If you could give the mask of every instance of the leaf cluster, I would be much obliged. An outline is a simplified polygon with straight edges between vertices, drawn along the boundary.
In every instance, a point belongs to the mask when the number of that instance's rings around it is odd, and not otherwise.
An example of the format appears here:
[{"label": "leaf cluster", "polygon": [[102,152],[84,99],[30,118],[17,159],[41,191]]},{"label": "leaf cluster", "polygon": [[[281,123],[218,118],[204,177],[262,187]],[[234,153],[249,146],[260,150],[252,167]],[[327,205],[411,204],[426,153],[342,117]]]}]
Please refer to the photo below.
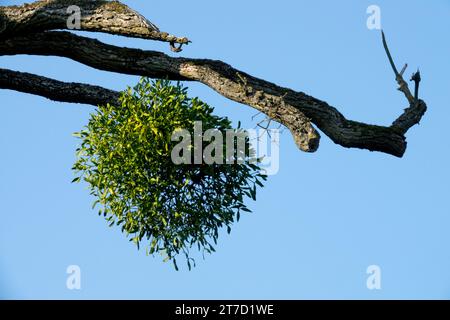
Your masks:
[{"label": "leaf cluster", "polygon": [[[193,133],[194,121],[202,121],[203,130],[214,129],[224,132],[232,128],[229,119],[213,115],[213,108],[196,98],[189,98],[185,87],[165,80],[151,81],[143,77],[138,84],[122,93],[119,106],[107,105],[99,106],[86,127],[75,135],[81,139],[81,144],[77,151],[77,160],[73,168],[77,174],[74,183],[83,180],[88,184],[92,195],[96,198],[94,205],[99,207],[99,214],[104,216],[110,226],[118,226],[138,247],[144,243],[148,254],[161,253],[165,260],[172,260],[177,270],[176,256],[184,253],[189,269],[194,261],[188,253],[194,246],[204,254],[213,252],[221,228],[226,228],[229,234],[233,222],[238,221],[242,212],[250,212],[244,202],[245,198],[256,199],[256,187],[261,185],[266,176],[260,173],[258,165],[247,161],[241,164],[174,164],[171,158],[171,151],[178,142],[171,140],[172,133],[181,128]],[[252,155],[251,148],[245,155],[248,161]]]}]

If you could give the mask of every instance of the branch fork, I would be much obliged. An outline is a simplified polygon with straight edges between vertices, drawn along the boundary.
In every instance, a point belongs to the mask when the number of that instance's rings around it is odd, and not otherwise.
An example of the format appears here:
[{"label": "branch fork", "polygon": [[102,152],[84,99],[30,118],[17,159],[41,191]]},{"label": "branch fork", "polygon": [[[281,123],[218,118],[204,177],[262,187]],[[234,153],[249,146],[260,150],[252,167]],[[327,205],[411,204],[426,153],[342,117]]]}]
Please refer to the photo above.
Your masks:
[{"label": "branch fork", "polygon": [[382,40],[384,48],[391,66],[395,74],[397,83],[399,84],[398,90],[404,94],[409,104],[409,107],[405,109],[403,114],[394,121],[391,127],[398,130],[404,134],[413,126],[419,123],[426,111],[427,107],[424,101],[419,99],[419,88],[421,79],[421,75],[419,70],[412,75],[410,81],[414,81],[415,85],[415,91],[413,96],[407,83],[404,79],[403,75],[408,65],[406,63],[400,72],[398,72],[389,49],[384,32],[382,30]]},{"label": "branch fork", "polygon": [[[320,139],[319,129],[335,143],[347,148],[357,148],[387,153],[401,158],[406,150],[406,132],[421,120],[427,109],[426,103],[419,98],[420,71],[414,73],[411,79],[415,84],[414,96],[403,77],[407,64],[398,72],[388,48],[385,36],[382,31],[383,44],[400,90],[406,96],[409,106],[390,126],[380,126],[349,120],[335,108],[325,102],[301,92],[292,90],[252,76],[218,60],[172,57],[160,52],[119,47],[64,31],[52,31],[56,29],[67,29],[66,23],[67,15],[65,10],[69,4],[83,7],[81,23],[82,30],[108,33],[130,37],[169,42],[172,51],[181,52],[181,46],[190,42],[187,38],[173,36],[161,31],[141,15],[117,1],[93,0],[43,0],[20,6],[0,7],[0,56],[21,54],[65,57],[99,70],[180,81],[194,81],[202,83],[229,99],[251,107],[275,121],[285,126],[290,130],[299,149],[308,152],[317,151]],[[42,96],[57,101],[96,105],[108,103],[117,104],[119,93],[105,88],[78,83],[67,83],[26,73],[0,69],[0,88],[14,90]]]}]

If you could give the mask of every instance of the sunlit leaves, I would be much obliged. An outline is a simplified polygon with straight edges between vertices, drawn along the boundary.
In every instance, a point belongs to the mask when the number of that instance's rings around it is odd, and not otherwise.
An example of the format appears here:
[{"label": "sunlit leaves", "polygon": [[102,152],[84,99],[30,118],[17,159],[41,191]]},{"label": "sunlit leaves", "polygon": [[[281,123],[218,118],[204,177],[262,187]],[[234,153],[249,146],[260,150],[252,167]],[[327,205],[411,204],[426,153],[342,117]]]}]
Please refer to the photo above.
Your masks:
[{"label": "sunlit leaves", "polygon": [[174,267],[178,268],[175,258],[179,254],[185,255],[189,269],[195,263],[188,253],[191,248],[198,248],[202,253],[215,251],[212,243],[216,244],[221,227],[231,232],[231,225],[238,220],[241,212],[250,212],[244,203],[245,197],[256,200],[256,186],[261,186],[266,177],[260,173],[257,165],[246,162],[242,164],[174,164],[171,158],[171,151],[177,142],[171,140],[172,132],[183,129],[193,132],[195,121],[202,121],[203,130],[216,128],[222,132],[231,128],[230,120],[213,115],[213,109],[197,98],[188,98],[186,88],[163,80],[151,82],[144,77],[134,89],[129,89],[122,94],[119,106],[99,106],[84,129],[74,135],[82,141],[77,153],[77,160],[73,168],[78,175],[74,182],[81,179],[88,183],[92,194],[96,199],[94,205],[100,206],[99,214],[104,216],[110,226],[119,226],[135,245],[145,245],[148,254],[160,253],[166,260],[172,260]]}]

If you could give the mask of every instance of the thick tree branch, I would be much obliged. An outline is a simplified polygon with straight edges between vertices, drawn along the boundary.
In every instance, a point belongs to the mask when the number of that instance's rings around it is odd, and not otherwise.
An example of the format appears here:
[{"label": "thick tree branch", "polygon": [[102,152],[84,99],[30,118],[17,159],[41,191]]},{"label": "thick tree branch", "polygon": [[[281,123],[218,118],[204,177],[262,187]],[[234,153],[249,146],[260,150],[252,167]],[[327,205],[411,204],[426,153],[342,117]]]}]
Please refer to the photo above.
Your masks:
[{"label": "thick tree branch", "polygon": [[173,51],[180,51],[174,45],[175,43],[184,44],[190,43],[186,37],[180,38],[161,31],[152,23],[138,13],[118,1],[90,0],[43,0],[19,6],[0,7],[0,38],[6,38],[15,35],[32,33],[58,29],[69,29],[68,23],[73,19],[69,19],[74,12],[71,8],[74,6],[80,7],[80,30],[89,31],[101,32],[125,36],[171,42]]},{"label": "thick tree branch", "polygon": [[96,86],[78,83],[67,83],[40,76],[0,68],[0,88],[13,90],[17,91],[41,96],[54,101],[62,102],[87,104],[97,106],[109,103],[114,105],[118,104],[120,93],[115,91]]},{"label": "thick tree branch", "polygon": [[179,58],[173,58],[158,52],[115,47],[92,39],[78,36],[65,32],[46,32],[7,39],[0,43],[0,55],[30,54],[39,55],[50,55],[66,57],[97,69],[128,74],[146,76],[154,78],[167,78],[173,80],[190,80],[203,82],[224,96],[238,102],[252,106],[290,129],[299,148],[304,151],[311,152],[316,151],[318,147],[320,136],[311,124],[310,119],[305,116],[301,110],[287,102],[284,96],[288,94],[287,89],[282,89],[274,85],[241,72],[224,63],[219,61]]},{"label": "thick tree branch", "polygon": [[[383,44],[401,90],[405,95],[410,105],[405,111],[390,127],[378,126],[348,120],[336,109],[324,102],[303,93],[280,87],[237,70],[222,62],[204,59],[173,58],[158,52],[116,47],[91,39],[64,32],[41,32],[56,29],[69,29],[68,20],[70,13],[69,7],[75,5],[81,9],[80,26],[82,30],[103,32],[141,38],[168,41],[175,52],[180,50],[173,45],[177,42],[181,44],[190,42],[185,38],[178,38],[159,31],[157,27],[131,9],[117,1],[91,0],[44,0],[21,6],[0,7],[0,55],[30,54],[66,57],[97,69],[129,74],[176,80],[188,80],[202,82],[227,98],[251,106],[290,129],[299,148],[305,151],[312,152],[318,148],[320,136],[310,122],[315,124],[336,143],[346,147],[353,147],[388,153],[399,157],[404,154],[406,147],[405,134],[408,129],[419,122],[426,110],[426,104],[418,98],[420,73],[413,74],[416,87],[414,98],[402,76],[407,66],[398,72],[388,48],[384,34],[382,34]],[[28,74],[19,73],[3,70],[0,87],[41,95],[58,101],[77,102],[96,104],[116,99],[118,93],[98,87],[79,84],[69,84]]]},{"label": "thick tree branch", "polygon": [[[78,36],[65,32],[46,32],[27,36],[15,37],[0,43],[0,55],[30,54],[39,55],[49,55],[66,57],[97,69],[130,74],[148,76],[154,78],[168,78],[172,80],[189,80],[202,82],[229,99],[251,106],[288,127],[296,138],[297,145],[304,151],[316,151],[320,137],[310,125],[309,119],[336,143],[348,148],[359,148],[383,152],[401,157],[406,150],[405,131],[397,125],[389,127],[372,125],[348,120],[336,109],[324,102],[303,93],[284,88],[241,72],[220,61],[201,59],[173,58],[158,52],[124,48],[108,45],[92,39]],[[397,122],[403,118],[409,118],[406,111]],[[420,100],[418,104],[426,104]]]},{"label": "thick tree branch", "polygon": [[95,106],[109,103],[116,106],[120,105],[119,98],[121,93],[101,87],[78,83],[68,83],[32,74],[9,70],[0,68],[0,88],[13,90],[36,95],[58,102],[63,102],[89,104]]}]

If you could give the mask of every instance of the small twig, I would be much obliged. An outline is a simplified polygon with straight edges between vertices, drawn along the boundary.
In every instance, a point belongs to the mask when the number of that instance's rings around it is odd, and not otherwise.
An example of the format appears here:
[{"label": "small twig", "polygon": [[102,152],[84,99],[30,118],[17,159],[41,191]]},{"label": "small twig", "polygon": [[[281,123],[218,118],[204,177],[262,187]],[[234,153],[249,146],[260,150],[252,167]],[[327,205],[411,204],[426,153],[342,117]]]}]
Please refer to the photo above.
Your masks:
[{"label": "small twig", "polygon": [[[259,135],[258,136],[258,142],[264,134],[266,132],[270,139],[271,137],[272,139],[269,128],[273,120],[273,119],[269,118],[271,117],[266,117],[266,118],[257,123],[256,127],[258,127],[262,129],[262,133]],[[267,122],[267,125],[263,126],[262,124],[264,123]]]},{"label": "small twig", "polygon": [[183,44],[181,43],[177,46],[179,47],[176,46],[174,41],[171,41],[170,44],[170,48],[172,52],[174,52],[178,53],[182,51],[182,48]]},{"label": "small twig", "polygon": [[382,39],[384,48],[388,57],[390,64],[396,76],[400,75],[396,67],[390,52],[387,43],[386,38],[384,32],[385,31],[381,31],[382,35]]},{"label": "small twig", "polygon": [[403,76],[403,75],[406,70],[408,66],[408,64],[405,64],[401,71],[400,70],[400,75]]},{"label": "small twig", "polygon": [[412,95],[407,83],[406,82],[403,78],[403,74],[406,69],[407,65],[406,64],[403,68],[401,73],[399,73],[395,65],[394,61],[392,57],[389,49],[387,43],[385,35],[383,31],[381,31],[382,35],[382,39],[383,45],[391,66],[395,74],[397,83],[399,84],[399,86],[398,90],[399,90],[404,93],[405,96],[410,104],[410,105],[416,102]]},{"label": "small twig", "polygon": [[252,121],[261,114],[263,113],[259,111],[260,112],[258,112],[254,115],[251,117]]},{"label": "small twig", "polygon": [[419,99],[419,87],[421,79],[420,70],[413,74],[410,81],[415,81],[415,91],[413,96],[406,82],[403,77],[403,75],[407,67],[406,63],[399,74],[389,50],[383,30],[382,32],[382,38],[384,47],[392,68],[396,76],[396,80],[399,85],[399,90],[403,92],[409,103],[409,107],[405,109],[402,115],[401,115],[393,122],[392,127],[404,134],[413,126],[419,123],[428,108],[425,102]]},{"label": "small twig", "polygon": [[419,100],[419,87],[421,79],[420,70],[416,71],[418,72],[413,73],[413,74],[410,81],[414,81],[415,82],[415,86],[414,103],[416,106]]}]

